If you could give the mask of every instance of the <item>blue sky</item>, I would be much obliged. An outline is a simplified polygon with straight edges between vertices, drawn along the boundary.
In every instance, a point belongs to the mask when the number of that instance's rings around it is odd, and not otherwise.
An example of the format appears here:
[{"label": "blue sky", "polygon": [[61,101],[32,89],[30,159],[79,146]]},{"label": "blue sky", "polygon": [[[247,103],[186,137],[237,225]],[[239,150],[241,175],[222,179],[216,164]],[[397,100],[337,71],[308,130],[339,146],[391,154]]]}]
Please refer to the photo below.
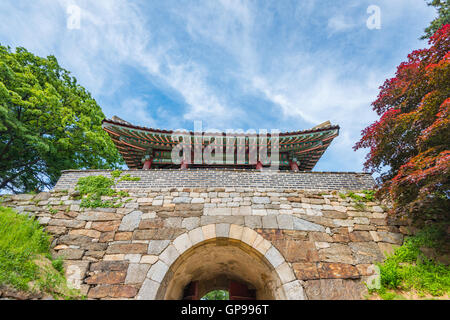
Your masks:
[{"label": "blue sky", "polygon": [[[353,152],[352,147],[359,138],[361,130],[378,118],[370,106],[385,79],[393,76],[397,66],[412,50],[428,46],[426,42],[418,39],[437,13],[422,0],[317,0],[242,1],[238,0],[204,1],[78,0],[1,0],[0,5],[0,44],[13,47],[22,46],[40,56],[55,55],[62,66],[71,71],[81,85],[89,90],[108,117],[116,115],[137,125],[168,129],[193,129],[195,120],[203,120],[203,128],[255,130],[261,129],[287,131],[308,129],[327,120],[342,127],[339,135],[313,170],[320,171],[361,171],[366,151]],[[381,28],[370,30],[366,24],[369,5],[377,5],[381,11]],[[69,9],[74,5],[80,8],[79,28],[68,28],[75,16]]]}]

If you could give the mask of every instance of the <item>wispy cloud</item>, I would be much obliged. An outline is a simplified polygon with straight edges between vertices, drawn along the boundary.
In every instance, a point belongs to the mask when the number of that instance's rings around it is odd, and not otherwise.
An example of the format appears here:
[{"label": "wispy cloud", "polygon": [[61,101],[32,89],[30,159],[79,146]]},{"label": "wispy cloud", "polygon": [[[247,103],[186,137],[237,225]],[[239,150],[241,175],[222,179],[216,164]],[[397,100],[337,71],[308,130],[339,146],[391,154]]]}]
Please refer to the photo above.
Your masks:
[{"label": "wispy cloud", "polygon": [[148,103],[143,98],[139,97],[140,98],[133,98],[125,99],[121,104],[121,109],[124,111],[121,113],[121,117],[126,118],[126,122],[127,121],[140,126],[144,126],[155,127],[157,122],[149,115],[148,108]]},{"label": "wispy cloud", "polygon": [[327,27],[331,32],[331,34],[339,32],[347,31],[355,27],[356,25],[349,20],[351,19],[340,14],[341,15],[334,16],[329,19]]}]

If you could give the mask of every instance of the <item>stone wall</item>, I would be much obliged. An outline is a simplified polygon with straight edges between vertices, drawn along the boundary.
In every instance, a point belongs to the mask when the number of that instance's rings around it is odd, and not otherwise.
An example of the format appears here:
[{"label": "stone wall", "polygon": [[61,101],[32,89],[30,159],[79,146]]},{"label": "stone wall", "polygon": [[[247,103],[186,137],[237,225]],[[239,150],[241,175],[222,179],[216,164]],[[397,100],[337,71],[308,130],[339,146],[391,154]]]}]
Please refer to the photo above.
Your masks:
[{"label": "stone wall", "polygon": [[281,299],[361,299],[366,291],[363,283],[371,273],[371,264],[384,258],[382,253],[391,251],[393,245],[400,245],[407,230],[402,222],[389,220],[381,205],[373,202],[366,202],[363,209],[347,198],[342,198],[337,191],[306,191],[302,189],[229,187],[187,188],[148,188],[128,189],[130,197],[120,208],[80,209],[80,200],[74,200],[71,196],[71,191],[61,191],[67,184],[69,173],[65,173],[58,185],[60,190],[34,195],[21,195],[7,196],[1,204],[14,208],[19,212],[35,216],[54,237],[53,246],[54,255],[65,257],[66,276],[71,285],[93,299],[163,299],[171,296],[165,291],[170,286],[168,273],[176,276],[175,265],[189,252],[193,252],[204,243],[228,238],[233,244],[240,243],[255,257],[271,267],[275,278],[274,297]]},{"label": "stone wall", "polygon": [[[357,190],[370,189],[374,187],[374,180],[370,174],[349,172],[318,172],[266,171],[262,172],[258,170],[201,169],[189,169],[185,170],[171,169],[150,170],[130,170],[124,171],[124,174],[129,174],[134,177],[139,177],[140,181],[122,181],[118,183],[117,188],[120,189],[141,188],[200,187],[242,187],[265,188],[298,189],[333,190],[347,189],[352,190]],[[55,190],[67,190],[73,188],[80,177],[91,175],[104,175],[109,177],[109,171],[105,170],[68,170],[62,172],[62,175],[55,187]]]}]

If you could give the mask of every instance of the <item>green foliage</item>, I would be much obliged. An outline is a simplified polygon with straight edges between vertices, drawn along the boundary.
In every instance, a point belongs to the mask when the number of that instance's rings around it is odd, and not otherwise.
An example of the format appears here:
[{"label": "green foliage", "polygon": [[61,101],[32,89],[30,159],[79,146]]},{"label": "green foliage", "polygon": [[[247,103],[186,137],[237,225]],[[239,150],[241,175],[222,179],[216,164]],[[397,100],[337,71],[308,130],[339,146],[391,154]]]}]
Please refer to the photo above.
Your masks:
[{"label": "green foliage", "polygon": [[51,188],[59,178],[61,170],[94,168],[98,169],[117,168],[123,161],[106,132],[100,127],[104,116],[101,109],[88,91],[77,83],[76,79],[70,75],[70,72],[60,67],[57,60],[54,56],[43,58],[34,55],[23,48],[17,48],[13,53],[9,47],[0,46],[0,189],[7,189],[13,192],[36,192],[45,188]]},{"label": "green foliage", "polygon": [[345,195],[348,197],[349,197],[358,202],[369,202],[375,200],[375,191],[373,190],[363,190],[359,193],[361,193],[364,195],[362,196],[353,192],[350,192]]},{"label": "green foliage", "polygon": [[48,210],[52,215],[57,213],[59,211],[57,210],[52,208],[52,206],[48,205],[47,206]]},{"label": "green foliage", "polygon": [[125,174],[125,175],[121,177],[119,181],[139,181],[140,179],[140,177],[131,177],[130,174]]},{"label": "green foliage", "polygon": [[[112,179],[101,175],[83,177],[78,180],[76,189],[80,192],[82,199],[80,207],[91,208],[101,207],[105,208],[110,207],[120,207],[123,203],[119,200],[130,195],[124,191],[116,191],[112,188],[116,185],[116,181],[120,176],[122,172],[117,170],[111,172]],[[112,198],[107,200],[102,200],[102,196],[106,196]],[[124,179],[134,178],[127,174]],[[123,177],[118,180],[123,181]]]},{"label": "green foliage", "polygon": [[50,237],[42,228],[37,221],[24,215],[19,215],[9,208],[0,207],[0,284],[11,286],[19,290],[45,292],[53,295],[56,297],[75,298],[79,295],[76,291],[68,289],[66,285],[66,281],[63,275],[63,261],[60,259],[51,260],[50,247]]},{"label": "green foliage", "polygon": [[91,176],[83,177],[79,178],[77,185],[77,190],[82,194],[96,194],[100,196],[111,196],[115,193],[111,188],[114,184],[114,179],[108,178],[99,174],[98,176]]},{"label": "green foliage", "polygon": [[[345,194],[343,193],[339,193],[339,196],[343,199],[347,199],[345,198],[349,197],[356,201],[361,202],[365,202],[374,201],[375,199],[375,191],[373,190],[362,190],[358,192],[358,194],[353,192],[349,192]],[[363,194],[362,196],[359,194]]]},{"label": "green foliage", "polygon": [[119,178],[122,173],[122,171],[120,170],[115,170],[110,173],[113,178]]},{"label": "green foliage", "polygon": [[36,253],[45,253],[49,250],[50,242],[49,236],[45,233],[36,220],[31,219],[24,215],[17,215],[12,209],[0,207],[0,247],[3,249],[7,248],[14,253],[23,252],[27,254]]},{"label": "green foliage", "polygon": [[447,0],[432,0],[431,2],[427,2],[428,5],[436,8],[438,13],[438,17],[431,22],[429,26],[425,30],[425,35],[422,36],[421,39],[428,39],[438,30],[445,24],[450,24],[450,2]]},{"label": "green foliage", "polygon": [[450,293],[450,267],[446,266],[427,257],[422,253],[421,248],[432,248],[439,251],[446,245],[446,241],[445,228],[440,225],[436,225],[424,229],[415,236],[407,238],[402,246],[396,249],[394,253],[386,258],[384,262],[380,264],[381,288],[375,291],[384,299],[398,299],[390,290],[403,290],[408,291],[413,289],[422,295],[427,293],[436,296],[440,296]]},{"label": "green foliage", "polygon": [[113,178],[116,179],[120,177],[121,178],[117,181],[139,181],[140,179],[140,177],[133,177],[129,174],[126,174],[122,176],[120,175],[124,172],[120,170],[114,170],[110,173]]},{"label": "green foliage", "polygon": [[63,274],[64,272],[63,264],[64,262],[62,258],[63,257],[57,257],[57,258],[52,260],[51,262],[54,269],[58,271],[59,273]]},{"label": "green foliage", "polygon": [[391,291],[389,291],[383,288],[384,289],[380,289],[378,293],[383,300],[405,300],[405,296],[404,298],[403,296]]},{"label": "green foliage", "polygon": [[[361,210],[362,211],[366,209],[364,202],[368,202],[376,200],[375,199],[375,191],[373,190],[363,190],[357,193],[360,193],[358,194],[353,192],[349,192],[345,194],[343,193],[339,193],[339,196],[343,199],[351,198],[355,202],[354,206],[357,210]],[[364,195],[359,195],[362,194]]]},{"label": "green foliage", "polygon": [[201,300],[229,300],[229,295],[228,291],[224,290],[215,290],[206,294],[206,295],[201,298]]}]

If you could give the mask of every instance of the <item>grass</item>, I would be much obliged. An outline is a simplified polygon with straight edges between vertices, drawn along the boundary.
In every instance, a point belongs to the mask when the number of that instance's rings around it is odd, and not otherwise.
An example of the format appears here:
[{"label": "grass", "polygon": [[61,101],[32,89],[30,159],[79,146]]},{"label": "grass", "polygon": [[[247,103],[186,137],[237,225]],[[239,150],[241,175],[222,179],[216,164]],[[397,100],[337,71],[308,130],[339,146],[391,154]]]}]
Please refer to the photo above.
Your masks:
[{"label": "grass", "polygon": [[436,261],[424,255],[421,248],[432,248],[438,253],[448,247],[447,238],[444,226],[436,225],[424,229],[414,236],[407,238],[402,246],[396,249],[393,254],[388,256],[383,263],[378,264],[380,271],[380,277],[381,287],[371,291],[380,295],[380,297],[387,300],[398,299],[400,295],[395,292],[414,292],[420,297],[430,296],[437,297],[450,294],[450,267]]},{"label": "grass", "polygon": [[47,205],[48,211],[53,215],[59,212],[57,211],[59,210],[53,209],[53,207],[51,205]]},{"label": "grass", "polygon": [[18,290],[23,291],[39,292],[51,295],[55,298],[62,298],[67,299],[80,298],[79,292],[68,288],[66,284],[66,280],[64,276],[63,263],[62,259],[52,259],[50,252],[50,244],[51,238],[43,229],[35,219],[22,215],[18,214],[9,208],[0,207],[0,285],[10,286]]}]

